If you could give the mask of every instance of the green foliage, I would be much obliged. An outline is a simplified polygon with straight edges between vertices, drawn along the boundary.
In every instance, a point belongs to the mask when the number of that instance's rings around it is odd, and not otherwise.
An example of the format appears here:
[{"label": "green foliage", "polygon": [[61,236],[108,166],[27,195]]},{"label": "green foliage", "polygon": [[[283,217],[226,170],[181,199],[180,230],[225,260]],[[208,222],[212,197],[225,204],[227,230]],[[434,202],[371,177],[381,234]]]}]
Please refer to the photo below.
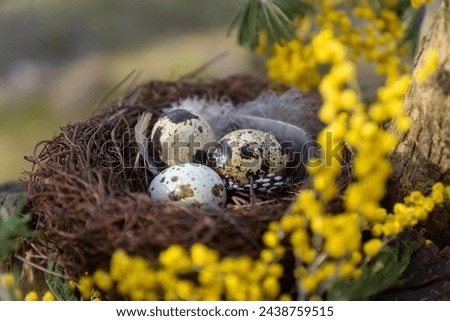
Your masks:
[{"label": "green foliage", "polygon": [[248,46],[253,50],[258,44],[259,35],[262,30],[268,31],[268,39],[270,43],[274,43],[278,42],[282,39],[288,40],[292,38],[296,29],[296,26],[293,21],[294,16],[298,14],[303,14],[313,9],[310,6],[298,0],[245,0],[242,3],[230,26],[230,31],[239,25],[238,38],[238,42],[242,45]]},{"label": "green foliage", "polygon": [[[399,2],[396,8],[396,14],[400,17],[402,17],[402,20],[406,21],[406,30],[402,39],[400,43],[407,43],[409,46],[408,50],[409,58],[413,59],[419,47],[421,32],[420,34],[421,27],[426,15],[428,9],[426,4],[416,10],[411,10],[410,0],[403,0]],[[450,8],[449,7],[449,0],[444,0],[444,11],[445,21],[448,21]],[[446,32],[448,32],[448,24],[445,24]]]},{"label": "green foliage", "polygon": [[31,218],[31,214],[22,214],[22,212],[26,203],[26,194],[24,193],[18,198],[16,207],[15,207],[7,218],[0,216],[0,265],[7,257],[11,253],[17,250],[18,246],[17,239],[22,238],[33,237],[37,235],[38,233],[29,229],[28,224]]},{"label": "green foliage", "polygon": [[63,274],[62,268],[56,263],[51,261],[48,261],[47,267],[49,271],[55,272],[55,274],[51,273],[44,273],[46,282],[49,288],[55,297],[59,301],[79,301],[79,300],[72,290],[69,287],[65,279],[64,279],[56,274]]},{"label": "green foliage", "polygon": [[403,242],[402,245],[397,245],[392,247],[386,246],[380,251],[379,255],[362,265],[362,274],[358,280],[343,280],[335,282],[328,291],[327,300],[367,300],[372,296],[380,293],[385,290],[401,284],[402,282],[401,278],[402,274],[409,264],[411,256],[416,246],[416,242]]},{"label": "green foliage", "polygon": [[424,19],[426,11],[426,6],[423,6],[417,10],[415,10],[411,13],[409,13],[409,19],[408,14],[407,8],[401,10],[397,10],[398,12],[397,14],[403,18],[403,20],[407,20],[406,29],[403,37],[400,43],[407,43],[409,46],[408,51],[410,60],[412,59],[416,53],[419,45],[420,27]]},{"label": "green foliage", "polygon": [[[239,27],[238,36],[238,40],[239,44],[247,46],[253,49],[258,45],[259,35],[265,29],[268,33],[268,40],[269,44],[279,43],[281,39],[289,40],[293,37],[296,27],[293,18],[297,15],[301,15],[312,12],[313,8],[310,5],[299,0],[244,0],[241,5],[230,26],[230,30]],[[400,0],[394,10],[396,14],[404,20],[408,20],[406,33],[401,42],[410,44],[409,52],[411,57],[413,57],[418,47],[420,31],[420,26],[425,15],[426,6],[423,6],[417,10],[412,10],[410,0]],[[369,3],[376,13],[386,6],[385,1],[369,1]],[[445,14],[447,18],[449,14],[449,0],[444,0],[445,6]],[[348,1],[351,6],[352,1]]]}]

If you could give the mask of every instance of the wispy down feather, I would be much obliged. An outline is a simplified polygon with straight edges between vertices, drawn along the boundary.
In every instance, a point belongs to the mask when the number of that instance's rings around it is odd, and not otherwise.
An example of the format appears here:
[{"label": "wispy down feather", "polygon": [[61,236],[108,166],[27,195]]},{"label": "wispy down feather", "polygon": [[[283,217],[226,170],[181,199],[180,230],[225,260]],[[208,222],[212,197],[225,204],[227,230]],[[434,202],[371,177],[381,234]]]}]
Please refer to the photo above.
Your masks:
[{"label": "wispy down feather", "polygon": [[[273,134],[282,144],[287,152],[291,154],[292,164],[305,164],[309,158],[318,156],[317,150],[314,145],[316,137],[323,125],[318,118],[318,111],[321,105],[320,96],[315,94],[305,94],[295,89],[291,89],[282,94],[278,94],[272,91],[264,91],[259,97],[254,100],[235,106],[228,100],[217,101],[196,97],[191,97],[172,104],[166,111],[170,111],[179,108],[187,110],[203,117],[212,127],[218,140],[233,130],[242,129],[257,129]],[[303,176],[304,166],[297,166],[293,171],[293,176]]]},{"label": "wispy down feather", "polygon": [[157,175],[159,171],[154,163],[148,156],[148,138],[146,133],[149,126],[150,121],[152,117],[152,113],[144,113],[139,116],[137,123],[135,127],[135,138],[138,148],[139,153],[136,158],[134,167],[136,168],[139,160],[139,155],[143,157],[144,163],[153,175]]}]

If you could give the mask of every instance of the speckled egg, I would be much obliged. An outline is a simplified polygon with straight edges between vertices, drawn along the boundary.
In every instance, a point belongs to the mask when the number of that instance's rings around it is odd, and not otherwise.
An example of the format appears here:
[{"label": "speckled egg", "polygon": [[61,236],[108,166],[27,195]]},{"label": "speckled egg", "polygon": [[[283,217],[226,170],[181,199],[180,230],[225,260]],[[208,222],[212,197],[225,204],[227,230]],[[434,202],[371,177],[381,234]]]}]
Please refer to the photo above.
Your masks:
[{"label": "speckled egg", "polygon": [[283,172],[289,157],[283,151],[281,144],[272,134],[257,130],[249,129],[241,129],[229,133],[222,138],[218,143],[217,147],[209,152],[208,159],[212,168],[213,168],[230,183],[231,187],[245,186],[249,184],[251,178],[255,181],[261,182],[268,177],[275,176],[278,180],[278,174]]},{"label": "speckled egg", "polygon": [[151,138],[156,154],[163,163],[169,166],[184,163],[189,163],[197,159],[201,158],[203,149],[208,143],[215,141],[214,133],[209,124],[201,117],[184,109],[176,109],[162,116],[155,124],[151,133]]},{"label": "speckled egg", "polygon": [[198,164],[190,164],[186,163],[169,167],[154,177],[149,187],[148,192],[153,199],[168,200],[176,202],[191,204],[199,206],[207,205],[215,207],[223,207],[226,203],[226,190],[223,182],[220,176],[212,169],[204,165]]}]

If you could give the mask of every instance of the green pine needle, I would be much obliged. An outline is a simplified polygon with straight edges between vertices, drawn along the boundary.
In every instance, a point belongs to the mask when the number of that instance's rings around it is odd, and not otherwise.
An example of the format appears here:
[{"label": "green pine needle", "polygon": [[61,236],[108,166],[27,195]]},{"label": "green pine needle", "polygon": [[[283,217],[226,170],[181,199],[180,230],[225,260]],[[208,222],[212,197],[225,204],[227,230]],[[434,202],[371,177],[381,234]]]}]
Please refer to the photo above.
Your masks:
[{"label": "green pine needle", "polygon": [[[79,300],[69,287],[65,279],[54,274],[50,273],[44,273],[46,282],[49,288],[54,295],[58,301],[79,301]],[[63,274],[63,269],[56,263],[48,260],[47,269],[58,274]]]},{"label": "green pine needle", "polygon": [[[402,44],[407,44],[408,48],[409,58],[413,58],[415,54],[419,45],[420,28],[424,19],[426,11],[426,7],[422,5],[422,7],[410,14],[411,16],[408,20],[407,26],[403,37],[400,42]],[[405,18],[407,12],[402,13],[402,17],[405,21]]]},{"label": "green pine needle", "polygon": [[402,282],[401,278],[402,274],[409,264],[411,256],[416,246],[416,242],[403,242],[401,246],[397,245],[393,247],[385,246],[376,257],[372,259],[362,266],[362,275],[356,280],[343,280],[335,282],[330,288],[327,294],[327,300],[367,300],[372,296],[380,293],[385,290],[401,284]]},{"label": "green pine needle", "polygon": [[282,39],[289,40],[293,37],[296,27],[293,20],[296,15],[303,14],[312,10],[310,6],[298,0],[244,0],[238,10],[229,28],[229,32],[238,26],[238,40],[239,44],[250,47],[252,50],[258,45],[259,35],[265,29],[268,33],[268,38],[270,43],[275,43],[281,41]]}]

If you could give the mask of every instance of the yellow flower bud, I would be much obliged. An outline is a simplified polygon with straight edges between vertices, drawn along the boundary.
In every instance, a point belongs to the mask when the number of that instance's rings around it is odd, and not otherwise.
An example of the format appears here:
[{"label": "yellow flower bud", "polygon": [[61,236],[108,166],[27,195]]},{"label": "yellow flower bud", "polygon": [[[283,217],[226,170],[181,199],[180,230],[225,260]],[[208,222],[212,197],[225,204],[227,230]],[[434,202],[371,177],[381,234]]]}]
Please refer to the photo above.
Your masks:
[{"label": "yellow flower bud", "polygon": [[91,295],[91,291],[93,290],[93,284],[94,286],[92,279],[88,276],[82,276],[78,282],[79,290],[81,294],[84,299],[90,299]]},{"label": "yellow flower bud", "polygon": [[383,244],[383,242],[379,239],[373,239],[371,240],[370,240],[363,245],[363,250],[365,254],[366,255],[371,257],[376,256],[379,252],[380,249]]},{"label": "yellow flower bud", "polygon": [[15,278],[13,274],[11,273],[6,273],[1,276],[0,281],[1,285],[6,288],[12,288],[15,284]]},{"label": "yellow flower bud", "polygon": [[275,299],[278,294],[279,294],[280,290],[280,285],[277,278],[273,276],[269,276],[264,279],[262,287],[263,287],[264,291],[264,292],[269,299]]},{"label": "yellow flower bud", "polygon": [[266,246],[270,248],[273,248],[279,244],[279,240],[276,233],[271,231],[267,231],[269,232],[264,233],[263,237],[263,241]]},{"label": "yellow flower bud", "polygon": [[43,296],[42,300],[45,301],[55,301],[56,299],[54,295],[49,291],[47,291]]},{"label": "yellow flower bud", "polygon": [[24,299],[26,301],[38,301],[38,294],[34,291],[32,291],[27,293]]},{"label": "yellow flower bud", "polygon": [[113,284],[110,276],[107,272],[100,269],[96,271],[95,271],[93,275],[93,279],[96,284],[100,290],[102,290],[106,292],[110,290],[111,289]]}]

